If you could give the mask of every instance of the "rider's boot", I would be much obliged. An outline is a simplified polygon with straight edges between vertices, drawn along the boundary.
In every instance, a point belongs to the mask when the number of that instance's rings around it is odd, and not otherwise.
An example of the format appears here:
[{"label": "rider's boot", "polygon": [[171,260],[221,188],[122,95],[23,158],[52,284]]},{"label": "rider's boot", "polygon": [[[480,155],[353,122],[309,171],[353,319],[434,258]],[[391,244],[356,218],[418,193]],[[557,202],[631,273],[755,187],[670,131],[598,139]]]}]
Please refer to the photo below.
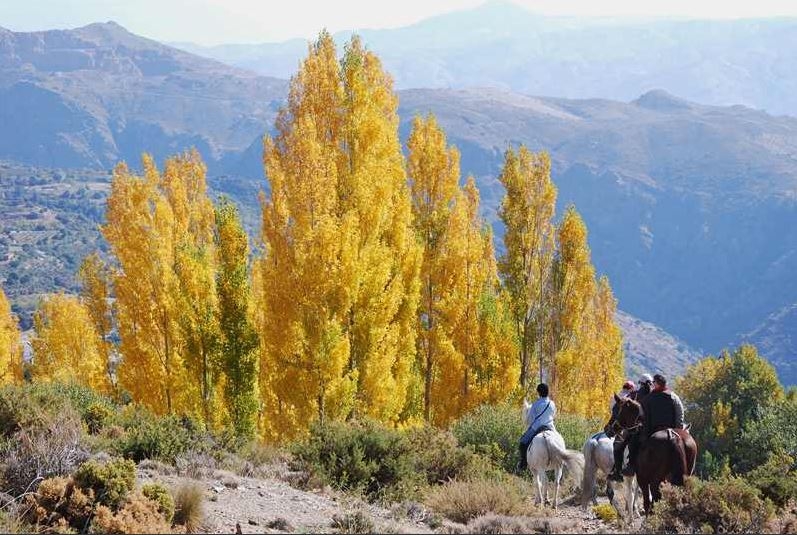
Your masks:
[{"label": "rider's boot", "polygon": [[607,477],[610,481],[623,482],[623,476],[621,473],[624,455],[624,446],[617,442],[616,441],[614,448],[613,455],[614,453],[614,464],[612,469],[608,475],[607,473]]},{"label": "rider's boot", "polygon": [[528,467],[527,458],[527,454],[528,446],[522,442],[519,445],[519,460],[516,466],[516,474],[521,475],[526,471]]},{"label": "rider's boot", "polygon": [[622,463],[615,463],[613,467],[609,474],[607,474],[607,477],[610,481],[621,482],[623,481],[622,467]]}]

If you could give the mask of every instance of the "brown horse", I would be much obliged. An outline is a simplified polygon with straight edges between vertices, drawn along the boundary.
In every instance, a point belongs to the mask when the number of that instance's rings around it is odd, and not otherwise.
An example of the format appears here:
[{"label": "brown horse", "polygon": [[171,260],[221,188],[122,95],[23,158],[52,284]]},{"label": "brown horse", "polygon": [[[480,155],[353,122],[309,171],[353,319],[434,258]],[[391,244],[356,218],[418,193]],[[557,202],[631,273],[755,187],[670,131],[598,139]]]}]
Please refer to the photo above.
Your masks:
[{"label": "brown horse", "polygon": [[629,431],[640,430],[643,434],[640,441],[636,462],[636,471],[637,481],[642,491],[645,513],[650,513],[652,505],[661,498],[660,486],[662,482],[667,481],[674,485],[683,486],[685,478],[693,474],[697,453],[697,444],[687,430],[670,428],[656,431],[648,436],[644,436],[645,431],[642,427],[644,420],[644,412],[642,407],[636,400],[617,398],[618,410],[609,422],[608,427],[625,429]]}]

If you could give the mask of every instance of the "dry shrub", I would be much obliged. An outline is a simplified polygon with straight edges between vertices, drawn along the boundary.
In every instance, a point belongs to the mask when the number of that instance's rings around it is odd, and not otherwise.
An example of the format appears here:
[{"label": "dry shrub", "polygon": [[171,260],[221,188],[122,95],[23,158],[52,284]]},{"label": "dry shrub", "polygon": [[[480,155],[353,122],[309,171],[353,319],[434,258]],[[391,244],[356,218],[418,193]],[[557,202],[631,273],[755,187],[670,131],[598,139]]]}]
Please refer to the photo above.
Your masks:
[{"label": "dry shrub", "polygon": [[35,531],[59,532],[128,533],[162,533],[171,531],[169,521],[171,498],[161,485],[147,485],[142,492],[131,492],[134,486],[135,466],[130,460],[116,459],[103,463],[90,461],[81,465],[71,478],[55,477],[42,481],[36,492],[26,495],[20,507],[22,520],[35,526]]},{"label": "dry shrub", "polygon": [[538,511],[531,503],[530,498],[532,489],[527,484],[516,478],[508,478],[503,481],[499,480],[453,481],[441,486],[431,489],[427,496],[426,503],[433,510],[449,519],[463,524],[475,518],[490,513],[502,515],[533,515]]},{"label": "dry shrub", "polygon": [[90,533],[118,534],[131,533],[171,533],[171,526],[159,509],[159,504],[138,492],[133,492],[115,513],[108,507],[101,505],[96,508],[94,517],[90,526]]},{"label": "dry shrub", "polygon": [[174,524],[184,526],[187,532],[192,533],[200,529],[204,518],[203,504],[204,498],[202,489],[197,483],[185,483],[178,488],[174,498],[175,505],[174,520]]},{"label": "dry shrub", "polygon": [[189,451],[177,458],[175,463],[178,474],[194,479],[200,479],[210,477],[217,467],[216,459],[206,453],[193,451]]},{"label": "dry shrub", "polygon": [[293,532],[293,527],[289,521],[282,517],[278,517],[266,523],[266,528],[286,532]]},{"label": "dry shrub", "polygon": [[555,518],[549,519],[506,516],[492,514],[488,514],[470,521],[464,531],[465,533],[482,534],[516,534],[539,533],[566,533],[575,532],[576,522]]},{"label": "dry shrub", "polygon": [[30,426],[22,428],[13,435],[2,453],[3,459],[3,470],[4,490],[14,495],[19,495],[34,490],[41,480],[51,477],[68,475],[82,462],[88,458],[88,453],[82,443],[82,422],[74,411],[66,411],[56,417],[48,415]]},{"label": "dry shrub", "polygon": [[342,515],[333,515],[331,527],[339,533],[354,534],[366,534],[375,532],[375,526],[372,520],[365,512],[359,511],[346,513]]},{"label": "dry shrub", "polygon": [[176,472],[175,468],[167,464],[157,460],[146,459],[141,461],[138,465],[138,469],[152,471],[159,474],[164,475],[174,475]]},{"label": "dry shrub", "polygon": [[412,501],[408,501],[394,505],[391,511],[394,519],[406,519],[413,522],[426,524],[432,529],[437,529],[442,525],[442,521],[438,515],[431,511],[422,504]]},{"label": "dry shrub", "polygon": [[762,532],[766,523],[773,515],[773,505],[759,496],[759,491],[740,478],[729,477],[718,480],[705,482],[692,477],[688,479],[684,487],[675,487],[665,483],[662,489],[662,500],[656,503],[653,514],[648,518],[648,527],[651,531],[660,533],[687,532],[739,533]]}]

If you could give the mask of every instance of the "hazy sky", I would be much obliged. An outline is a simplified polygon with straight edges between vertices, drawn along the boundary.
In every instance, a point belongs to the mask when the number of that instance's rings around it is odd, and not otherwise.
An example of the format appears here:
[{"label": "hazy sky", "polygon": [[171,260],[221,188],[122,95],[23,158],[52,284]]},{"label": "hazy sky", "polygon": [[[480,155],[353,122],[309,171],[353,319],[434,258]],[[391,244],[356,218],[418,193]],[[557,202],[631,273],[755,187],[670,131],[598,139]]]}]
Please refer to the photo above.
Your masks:
[{"label": "hazy sky", "polygon": [[[114,20],[134,32],[163,41],[190,41],[203,44],[265,42],[298,37],[311,38],[324,26],[332,32],[346,29],[395,27],[407,25],[427,17],[455,10],[470,8],[481,4],[484,0],[278,0],[0,0],[0,26],[19,31],[76,27],[92,22]],[[797,16],[797,1],[790,0],[607,0],[517,0],[513,2],[540,14],[599,16],[661,16],[711,18]]]}]

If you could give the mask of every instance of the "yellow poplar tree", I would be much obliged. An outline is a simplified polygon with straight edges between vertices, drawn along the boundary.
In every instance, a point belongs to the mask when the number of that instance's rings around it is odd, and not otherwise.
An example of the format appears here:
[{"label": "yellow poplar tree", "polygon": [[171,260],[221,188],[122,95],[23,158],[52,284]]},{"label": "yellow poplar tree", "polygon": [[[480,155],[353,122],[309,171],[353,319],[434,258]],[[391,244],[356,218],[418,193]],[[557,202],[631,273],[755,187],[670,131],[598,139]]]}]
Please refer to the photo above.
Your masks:
[{"label": "yellow poplar tree", "polygon": [[357,220],[341,206],[350,193],[343,191],[340,176],[344,166],[341,144],[344,91],[334,45],[329,34],[322,34],[291,82],[287,107],[281,110],[276,121],[277,136],[266,140],[264,154],[266,172],[270,186],[270,196],[262,200],[263,214],[262,237],[266,253],[259,263],[260,334],[262,349],[260,378],[261,398],[264,405],[264,435],[268,438],[289,437],[304,429],[311,420],[346,416],[353,408],[358,371],[349,366],[350,342],[346,332],[350,309],[356,292]]},{"label": "yellow poplar tree", "polygon": [[623,357],[621,332],[615,320],[616,304],[607,277],[596,281],[587,240],[586,226],[575,208],[570,206],[557,229],[558,248],[552,271],[552,293],[547,350],[552,357],[549,373],[552,390],[557,391],[557,398],[563,411],[592,416],[604,413],[607,401],[622,381]]},{"label": "yellow poplar tree", "polygon": [[547,331],[548,337],[546,350],[550,357],[549,382],[552,390],[556,391],[559,384],[572,385],[589,370],[583,369],[586,363],[582,355],[585,348],[583,342],[587,336],[586,329],[590,327],[586,319],[595,290],[595,275],[587,242],[587,228],[574,206],[569,206],[557,230],[557,251],[552,270],[552,289],[550,313],[551,319]]},{"label": "yellow poplar tree", "polygon": [[221,406],[216,394],[219,380],[218,357],[220,338],[217,314],[218,303],[215,284],[216,264],[216,247],[214,239],[215,218],[213,205],[207,194],[206,167],[195,149],[181,155],[168,159],[161,176],[160,187],[171,208],[174,243],[174,269],[178,284],[178,294],[175,298],[178,312],[184,364],[199,389],[199,401],[203,419],[207,425],[212,426],[219,420]]},{"label": "yellow poplar tree", "polygon": [[416,314],[420,286],[418,276],[421,254],[412,225],[412,209],[399,136],[398,100],[393,91],[393,81],[383,69],[377,56],[364,48],[359,38],[354,37],[346,47],[342,65],[344,95],[343,134],[344,167],[341,193],[344,218],[351,217],[357,224],[355,291],[349,313],[347,331],[350,342],[350,367],[358,370],[357,409],[363,414],[385,421],[395,421],[404,409],[411,380],[415,356]]},{"label": "yellow poplar tree", "polygon": [[397,101],[389,78],[382,70],[377,58],[353,38],[339,64],[331,35],[322,33],[292,80],[287,105],[278,115],[276,139],[267,139],[263,158],[272,193],[263,202],[263,238],[265,253],[260,265],[261,337],[261,389],[265,407],[266,435],[288,436],[305,428],[312,419],[341,418],[355,412],[388,421],[396,419],[404,407],[414,359],[419,253],[411,225],[411,211],[398,135]]},{"label": "yellow poplar tree", "polygon": [[[463,237],[469,226],[463,205],[465,200],[459,191],[459,152],[453,147],[447,147],[445,135],[438,125],[432,115],[424,119],[416,117],[407,143],[408,149],[407,169],[410,180],[415,231],[423,248],[423,256],[420,273],[421,295],[418,311],[418,348],[424,387],[424,418],[431,422],[434,404],[435,422],[448,417],[455,409],[444,405],[458,405],[461,401],[456,394],[462,385],[452,385],[451,381],[462,380],[464,364],[463,355],[455,349],[452,341],[453,317],[458,311],[451,310],[446,318],[446,309],[455,308],[455,293],[457,289],[467,292],[471,280],[459,270],[461,262],[455,262],[455,255],[465,256],[465,263],[471,259],[467,256],[474,251],[470,248],[462,254],[456,249],[468,243],[453,243],[454,239]],[[456,201],[461,216],[458,227],[451,223]],[[458,278],[467,288],[455,288]]]},{"label": "yellow poplar tree", "polygon": [[533,370],[532,358],[536,355],[539,359],[538,370],[541,378],[546,365],[544,361],[543,340],[548,313],[549,281],[555,246],[555,235],[553,221],[557,192],[550,175],[550,159],[547,153],[534,154],[521,146],[517,153],[511,149],[506,152],[503,168],[499,178],[506,190],[499,212],[506,229],[504,241],[506,251],[499,264],[519,344],[520,385],[524,390],[528,389]]},{"label": "yellow poplar tree", "polygon": [[0,384],[4,384],[18,382],[22,380],[22,350],[20,334],[16,319],[12,313],[9,302],[1,286],[0,289]]},{"label": "yellow poplar tree", "polygon": [[453,347],[463,355],[463,368],[458,383],[459,395],[449,397],[461,400],[455,417],[481,404],[503,402],[515,386],[520,368],[517,358],[516,334],[507,308],[501,294],[493,245],[493,237],[491,229],[479,214],[480,196],[473,177],[468,177],[464,187],[459,194],[452,223],[453,230],[451,248],[454,255],[454,269],[457,274],[455,289],[456,300],[452,300],[451,314]]},{"label": "yellow poplar tree", "polygon": [[423,249],[421,272],[421,295],[418,313],[418,350],[424,381],[424,415],[426,420],[442,425],[480,403],[503,400],[513,387],[518,369],[515,359],[514,334],[498,301],[499,287],[491,232],[479,214],[479,193],[473,177],[469,177],[464,187],[459,187],[459,152],[453,147],[447,147],[445,135],[431,115],[425,119],[416,118],[408,142],[408,174],[410,179],[415,230]]},{"label": "yellow poplar tree", "polygon": [[81,293],[82,303],[87,310],[96,332],[100,338],[99,347],[103,360],[106,364],[106,371],[109,383],[115,391],[117,386],[117,379],[111,361],[113,345],[109,338],[113,328],[112,319],[112,308],[109,300],[110,294],[111,274],[108,267],[96,252],[87,256],[82,263],[78,272],[78,278],[81,283]]},{"label": "yellow poplar tree", "polygon": [[74,382],[86,385],[98,391],[108,392],[111,387],[107,372],[107,361],[104,357],[102,342],[89,313],[77,297],[63,294],[57,294],[44,298],[34,316],[35,334],[31,342],[33,353],[33,364],[31,368],[33,379],[39,381],[53,381]]},{"label": "yellow poplar tree", "polygon": [[172,413],[186,410],[191,381],[185,371],[180,351],[179,304],[176,298],[179,294],[179,282],[175,274],[175,239],[172,221],[174,217],[170,204],[158,191],[160,176],[151,157],[146,155],[142,158],[143,176],[136,176],[123,164],[118,165],[114,172],[106,213],[107,224],[101,229],[119,264],[119,270],[115,273],[113,282],[122,360],[118,370],[120,385],[131,393],[133,398],[159,413]]}]

